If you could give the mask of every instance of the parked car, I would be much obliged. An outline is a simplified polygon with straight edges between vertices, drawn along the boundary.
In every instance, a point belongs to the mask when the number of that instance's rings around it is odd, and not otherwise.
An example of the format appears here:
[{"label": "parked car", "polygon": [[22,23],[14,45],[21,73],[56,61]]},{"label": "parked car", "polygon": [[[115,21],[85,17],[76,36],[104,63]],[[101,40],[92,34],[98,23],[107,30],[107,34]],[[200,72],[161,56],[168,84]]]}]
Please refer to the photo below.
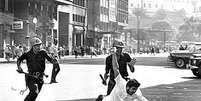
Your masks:
[{"label": "parked car", "polygon": [[189,62],[189,60],[192,55],[193,53],[194,55],[194,53],[184,50],[180,51],[174,51],[170,53],[169,57],[168,57],[171,62],[175,62],[174,63],[177,68],[186,68],[186,67]]},{"label": "parked car", "polygon": [[170,52],[170,56],[169,54],[168,58],[171,62],[175,62],[174,63],[177,68],[188,68],[190,63],[190,60],[194,58],[193,57],[196,55],[200,55],[199,54],[201,55],[201,43],[195,43],[194,45],[190,47],[186,50],[177,50]]},{"label": "parked car", "polygon": [[189,66],[193,74],[197,77],[201,78],[201,54],[193,54],[190,58],[189,62]]}]

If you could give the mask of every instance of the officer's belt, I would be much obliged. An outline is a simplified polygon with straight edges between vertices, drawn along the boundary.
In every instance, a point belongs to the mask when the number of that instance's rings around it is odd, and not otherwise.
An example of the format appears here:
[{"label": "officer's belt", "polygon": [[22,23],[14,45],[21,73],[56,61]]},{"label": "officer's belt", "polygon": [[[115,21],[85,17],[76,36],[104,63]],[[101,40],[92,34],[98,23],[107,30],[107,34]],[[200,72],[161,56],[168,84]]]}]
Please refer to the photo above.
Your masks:
[{"label": "officer's belt", "polygon": [[34,76],[37,77],[43,77],[44,73],[42,72],[31,72],[33,71],[29,72],[29,74]]}]

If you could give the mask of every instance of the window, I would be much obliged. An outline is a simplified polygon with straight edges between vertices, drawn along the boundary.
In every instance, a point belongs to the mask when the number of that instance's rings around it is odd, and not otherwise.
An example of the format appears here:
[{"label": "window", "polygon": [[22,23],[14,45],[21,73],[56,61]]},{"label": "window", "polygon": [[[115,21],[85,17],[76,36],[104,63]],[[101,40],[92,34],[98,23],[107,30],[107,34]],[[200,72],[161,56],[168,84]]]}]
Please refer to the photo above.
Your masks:
[{"label": "window", "polygon": [[144,8],[146,8],[146,4],[144,2]]},{"label": "window", "polygon": [[5,0],[5,11],[8,11],[8,0]]},{"label": "window", "polygon": [[158,8],[158,6],[159,5],[155,4],[155,8]]},{"label": "window", "polygon": [[151,8],[151,4],[149,4],[149,8]]}]

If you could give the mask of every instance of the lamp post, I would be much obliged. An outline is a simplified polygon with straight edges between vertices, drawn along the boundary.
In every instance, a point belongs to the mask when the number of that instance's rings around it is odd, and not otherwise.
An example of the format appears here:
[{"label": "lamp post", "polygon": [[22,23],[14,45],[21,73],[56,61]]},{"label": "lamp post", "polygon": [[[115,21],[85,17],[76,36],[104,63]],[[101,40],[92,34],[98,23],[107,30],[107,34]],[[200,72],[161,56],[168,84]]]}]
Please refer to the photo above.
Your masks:
[{"label": "lamp post", "polygon": [[[94,28],[95,33],[94,34],[95,37],[94,37],[94,43],[95,44],[94,47],[96,47],[98,42],[98,40],[96,36],[97,36],[97,31],[98,31],[98,28],[96,27]],[[95,43],[96,43],[96,44]]]},{"label": "lamp post", "polygon": [[33,18],[34,27],[35,35],[36,33],[36,26],[38,21],[36,17]]},{"label": "lamp post", "polygon": [[27,29],[27,34],[25,38],[27,41],[27,46],[28,50],[30,46],[29,43],[29,36],[30,38],[29,29],[29,25],[31,23],[27,20],[26,19]]}]

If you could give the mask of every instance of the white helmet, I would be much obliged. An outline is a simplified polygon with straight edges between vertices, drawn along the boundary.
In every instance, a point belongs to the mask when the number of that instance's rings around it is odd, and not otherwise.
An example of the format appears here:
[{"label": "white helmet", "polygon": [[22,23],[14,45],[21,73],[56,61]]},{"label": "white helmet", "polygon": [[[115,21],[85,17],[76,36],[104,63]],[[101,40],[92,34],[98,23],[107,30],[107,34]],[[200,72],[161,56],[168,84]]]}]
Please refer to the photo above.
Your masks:
[{"label": "white helmet", "polygon": [[30,41],[31,48],[32,47],[36,45],[42,44],[42,42],[39,38],[35,37],[33,37]]},{"label": "white helmet", "polygon": [[119,47],[124,48],[125,47],[123,42],[120,40],[114,40],[113,45],[113,47]]}]

